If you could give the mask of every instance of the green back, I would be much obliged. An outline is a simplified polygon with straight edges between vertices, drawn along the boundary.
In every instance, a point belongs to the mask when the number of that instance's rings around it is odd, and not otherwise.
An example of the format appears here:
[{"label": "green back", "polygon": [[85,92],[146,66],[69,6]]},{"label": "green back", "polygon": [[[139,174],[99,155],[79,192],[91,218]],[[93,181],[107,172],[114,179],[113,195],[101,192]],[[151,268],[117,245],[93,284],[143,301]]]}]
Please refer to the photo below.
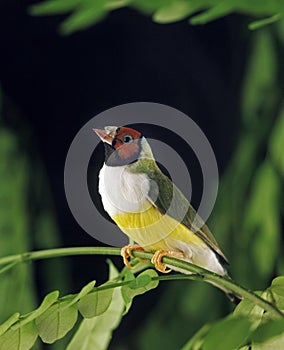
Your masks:
[{"label": "green back", "polygon": [[138,173],[146,173],[151,181],[149,196],[151,201],[163,215],[166,214],[170,216],[188,228],[204,241],[209,247],[215,251],[223,263],[228,263],[227,259],[220,249],[212,233],[202,219],[197,213],[183,194],[173,183],[159,168],[155,161],[150,159],[141,159],[129,166],[131,172]]}]

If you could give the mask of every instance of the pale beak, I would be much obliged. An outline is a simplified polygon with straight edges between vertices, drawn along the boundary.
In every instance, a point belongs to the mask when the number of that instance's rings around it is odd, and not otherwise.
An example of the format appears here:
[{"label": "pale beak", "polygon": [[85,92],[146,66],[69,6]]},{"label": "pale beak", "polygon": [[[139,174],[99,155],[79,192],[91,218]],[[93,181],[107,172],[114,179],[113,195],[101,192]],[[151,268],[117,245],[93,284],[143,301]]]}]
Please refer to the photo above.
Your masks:
[{"label": "pale beak", "polygon": [[101,140],[102,141],[109,144],[110,145],[112,145],[113,140],[115,136],[115,134],[114,130],[109,130],[107,126],[105,129],[106,130],[99,129],[95,129],[94,127],[93,131],[98,135]]}]

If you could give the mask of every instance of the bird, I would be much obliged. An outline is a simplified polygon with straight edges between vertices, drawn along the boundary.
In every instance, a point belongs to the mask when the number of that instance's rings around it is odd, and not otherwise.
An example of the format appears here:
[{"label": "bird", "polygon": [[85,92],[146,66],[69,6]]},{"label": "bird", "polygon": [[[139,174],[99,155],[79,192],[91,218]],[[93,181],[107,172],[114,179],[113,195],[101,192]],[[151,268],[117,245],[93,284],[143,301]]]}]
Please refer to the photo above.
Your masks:
[{"label": "bird", "polygon": [[[103,143],[105,150],[105,161],[99,173],[99,182],[98,189],[104,209],[121,230],[135,243],[122,248],[121,253],[125,265],[131,269],[130,260],[133,256],[133,250],[142,250],[153,253],[152,262],[158,272],[168,273],[172,270],[189,273],[173,266],[166,265],[162,260],[165,256],[174,257],[194,264],[224,277],[229,277],[225,266],[228,265],[228,261],[210,230],[193,208],[182,192],[158,166],[147,138],[139,131],[127,126],[107,126],[102,129],[93,129]],[[238,300],[239,297],[223,289],[232,301]]]}]

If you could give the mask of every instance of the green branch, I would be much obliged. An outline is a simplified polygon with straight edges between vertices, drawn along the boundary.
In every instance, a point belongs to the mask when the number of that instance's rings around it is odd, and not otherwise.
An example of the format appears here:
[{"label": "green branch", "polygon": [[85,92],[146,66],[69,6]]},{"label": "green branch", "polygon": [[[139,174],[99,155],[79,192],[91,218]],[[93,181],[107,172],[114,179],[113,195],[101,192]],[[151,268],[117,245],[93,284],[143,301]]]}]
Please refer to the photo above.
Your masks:
[{"label": "green branch", "polygon": [[[187,275],[183,274],[171,276],[172,275],[158,277],[159,280],[194,279],[202,280],[216,284],[222,288],[228,289],[234,293],[250,300],[265,310],[278,317],[284,317],[283,313],[272,304],[250,291],[242,287],[231,280],[209,271],[193,264],[174,258],[168,257],[164,257],[162,261],[167,264],[190,272],[196,275]],[[36,260],[67,256],[82,255],[115,255],[119,256],[121,249],[119,248],[105,247],[72,247],[68,248],[62,248],[54,249],[23,253],[0,258],[0,266],[3,266],[0,272],[5,272],[20,263],[24,262],[28,262]],[[133,251],[133,255],[138,258],[151,260],[153,254],[151,253],[135,250],[137,251]]]},{"label": "green branch", "polygon": [[69,247],[67,248],[62,248],[50,249],[32,252],[27,252],[23,253],[0,258],[0,266],[12,263],[13,262],[19,263],[23,262],[27,262],[36,260],[52,258],[68,256],[83,255],[120,255],[121,249],[117,248],[107,247]]}]

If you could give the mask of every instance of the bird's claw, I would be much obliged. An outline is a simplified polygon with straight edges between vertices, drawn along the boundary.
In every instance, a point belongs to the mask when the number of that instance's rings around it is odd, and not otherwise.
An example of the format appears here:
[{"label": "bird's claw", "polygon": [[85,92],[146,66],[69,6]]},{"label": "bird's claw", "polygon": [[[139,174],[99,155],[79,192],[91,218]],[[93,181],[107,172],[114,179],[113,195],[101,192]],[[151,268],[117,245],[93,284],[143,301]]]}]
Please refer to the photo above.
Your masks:
[{"label": "bird's claw", "polygon": [[[134,258],[132,251],[134,250],[138,250],[143,251],[145,250],[140,246],[135,244],[133,245],[128,245],[122,248],[121,251],[121,256],[123,257],[123,261],[125,265],[126,266],[130,269],[134,267],[130,264],[129,258]],[[141,262],[145,262],[145,260],[137,258]]]},{"label": "bird's claw", "polygon": [[172,271],[173,270],[169,268],[168,269],[166,264],[162,262],[162,260],[164,256],[180,258],[184,258],[184,254],[181,252],[173,251],[159,250],[155,252],[151,260],[152,264],[154,264],[157,271],[164,273],[168,273]]}]

